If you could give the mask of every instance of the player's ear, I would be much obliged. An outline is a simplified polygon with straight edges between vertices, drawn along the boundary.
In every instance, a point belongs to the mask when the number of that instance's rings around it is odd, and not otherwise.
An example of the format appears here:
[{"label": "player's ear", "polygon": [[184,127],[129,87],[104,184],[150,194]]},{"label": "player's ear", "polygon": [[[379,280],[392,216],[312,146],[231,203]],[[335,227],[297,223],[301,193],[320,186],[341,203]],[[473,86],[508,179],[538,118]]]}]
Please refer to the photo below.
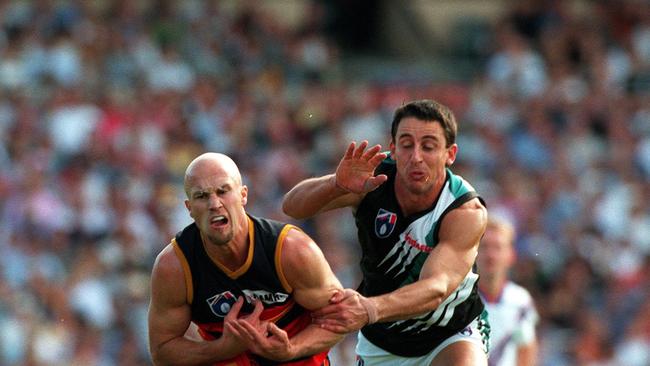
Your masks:
[{"label": "player's ear", "polygon": [[244,206],[248,203],[247,202],[248,189],[246,185],[242,185],[241,190],[241,195],[242,199],[241,201],[243,206]]},{"label": "player's ear", "polygon": [[190,203],[188,199],[185,199],[184,202],[185,206],[187,209],[190,215],[190,217],[194,218],[192,214],[192,209],[191,211]]},{"label": "player's ear", "polygon": [[457,144],[453,144],[448,148],[447,149],[447,156],[446,161],[445,163],[447,167],[451,166],[454,162],[457,154],[458,148]]},{"label": "player's ear", "polygon": [[393,157],[394,159],[395,153],[395,144],[393,139],[391,138],[389,145],[389,150],[392,158]]}]

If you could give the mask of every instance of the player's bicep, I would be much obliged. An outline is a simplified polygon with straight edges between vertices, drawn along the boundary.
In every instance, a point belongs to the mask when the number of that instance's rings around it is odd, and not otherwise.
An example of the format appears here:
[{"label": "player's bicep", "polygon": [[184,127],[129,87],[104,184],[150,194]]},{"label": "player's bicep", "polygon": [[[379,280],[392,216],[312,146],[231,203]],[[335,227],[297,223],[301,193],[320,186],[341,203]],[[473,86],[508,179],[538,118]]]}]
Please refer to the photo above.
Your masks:
[{"label": "player's bicep", "polygon": [[342,289],[341,284],[334,274],[322,251],[308,235],[296,229],[291,229],[284,240],[283,251],[281,256],[282,270],[287,281],[292,288],[294,297],[297,303],[306,308],[312,310],[325,306],[336,290]]},{"label": "player's bicep", "polygon": [[480,239],[485,229],[487,221],[487,211],[476,199],[466,203],[460,207],[449,212],[443,219],[439,232],[439,242],[427,259],[421,272],[420,279],[435,278],[443,281],[450,292],[457,287],[471,269],[476,259]]},{"label": "player's bicep", "polygon": [[158,347],[170,340],[184,335],[190,324],[191,317],[189,305],[186,298],[186,287],[183,269],[170,244],[158,255],[152,271],[151,282],[151,289],[148,319],[150,347]]}]

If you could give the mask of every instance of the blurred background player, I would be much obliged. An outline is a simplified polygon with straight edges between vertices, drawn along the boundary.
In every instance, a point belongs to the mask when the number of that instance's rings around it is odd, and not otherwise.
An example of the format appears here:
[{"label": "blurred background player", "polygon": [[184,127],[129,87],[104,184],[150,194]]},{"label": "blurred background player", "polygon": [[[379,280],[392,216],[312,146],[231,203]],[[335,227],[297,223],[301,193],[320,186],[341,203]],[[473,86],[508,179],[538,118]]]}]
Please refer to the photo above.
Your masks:
[{"label": "blurred background player", "polygon": [[480,244],[477,262],[480,276],[479,283],[479,292],[484,301],[488,314],[488,318],[491,325],[490,352],[488,362],[489,366],[533,366],[537,364],[538,345],[535,328],[538,318],[532,297],[525,288],[509,280],[509,272],[516,259],[516,254],[513,245],[515,237],[515,229],[511,223],[500,217],[491,215],[488,221],[488,225]]}]

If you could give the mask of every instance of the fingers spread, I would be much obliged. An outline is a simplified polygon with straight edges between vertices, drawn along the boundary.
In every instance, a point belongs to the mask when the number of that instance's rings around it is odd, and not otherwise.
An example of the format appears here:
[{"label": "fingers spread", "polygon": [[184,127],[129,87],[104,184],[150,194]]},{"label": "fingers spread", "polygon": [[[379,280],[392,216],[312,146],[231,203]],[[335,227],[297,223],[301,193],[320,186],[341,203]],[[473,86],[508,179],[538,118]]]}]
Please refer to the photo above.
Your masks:
[{"label": "fingers spread", "polygon": [[241,329],[236,323],[236,321],[232,322],[224,323],[224,333],[227,333],[243,341],[244,340],[246,339],[246,334],[242,333]]},{"label": "fingers spread", "polygon": [[368,159],[369,163],[375,166],[378,165],[388,156],[387,153],[380,153],[376,152],[376,153]]},{"label": "fingers spread", "polygon": [[244,334],[251,342],[261,343],[267,336],[266,326],[263,328],[258,328],[246,320],[241,319],[238,320],[236,325],[242,334]]},{"label": "fingers spread", "polygon": [[250,319],[258,319],[264,308],[262,301],[258,300],[256,300],[255,303],[254,311],[246,318]]},{"label": "fingers spread", "polygon": [[368,141],[366,140],[365,140],[361,142],[358,147],[354,152],[353,158],[360,158],[362,155],[365,149],[368,145]]},{"label": "fingers spread", "polygon": [[345,159],[349,159],[352,158],[355,149],[355,145],[356,145],[354,141],[352,141],[349,145],[344,156]]},{"label": "fingers spread", "polygon": [[362,159],[369,161],[376,156],[376,155],[381,149],[381,145],[376,145],[366,151],[362,156]]}]

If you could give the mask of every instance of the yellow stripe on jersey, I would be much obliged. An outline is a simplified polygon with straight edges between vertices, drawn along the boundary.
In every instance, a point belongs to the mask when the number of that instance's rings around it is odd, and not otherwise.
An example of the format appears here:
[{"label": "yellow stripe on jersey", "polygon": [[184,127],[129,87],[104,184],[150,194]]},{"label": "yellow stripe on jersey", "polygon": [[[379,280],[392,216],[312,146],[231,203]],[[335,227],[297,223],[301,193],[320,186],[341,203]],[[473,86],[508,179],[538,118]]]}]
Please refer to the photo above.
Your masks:
[{"label": "yellow stripe on jersey", "polygon": [[291,299],[284,307],[284,308],[281,313],[278,314],[266,320],[274,323],[283,318],[295,305],[295,300]]},{"label": "yellow stripe on jersey", "polygon": [[185,280],[186,286],[186,290],[187,302],[192,305],[193,299],[193,293],[192,276],[189,264],[182,250],[174,237],[171,243],[174,250],[181,263],[183,269]]},{"label": "yellow stripe on jersey", "polygon": [[282,267],[281,260],[281,256],[284,240],[289,230],[294,229],[301,230],[296,227],[288,224],[284,226],[279,236],[278,236],[275,254],[275,261],[276,271],[279,279],[284,288],[288,293],[292,293],[293,291],[284,274]]}]

